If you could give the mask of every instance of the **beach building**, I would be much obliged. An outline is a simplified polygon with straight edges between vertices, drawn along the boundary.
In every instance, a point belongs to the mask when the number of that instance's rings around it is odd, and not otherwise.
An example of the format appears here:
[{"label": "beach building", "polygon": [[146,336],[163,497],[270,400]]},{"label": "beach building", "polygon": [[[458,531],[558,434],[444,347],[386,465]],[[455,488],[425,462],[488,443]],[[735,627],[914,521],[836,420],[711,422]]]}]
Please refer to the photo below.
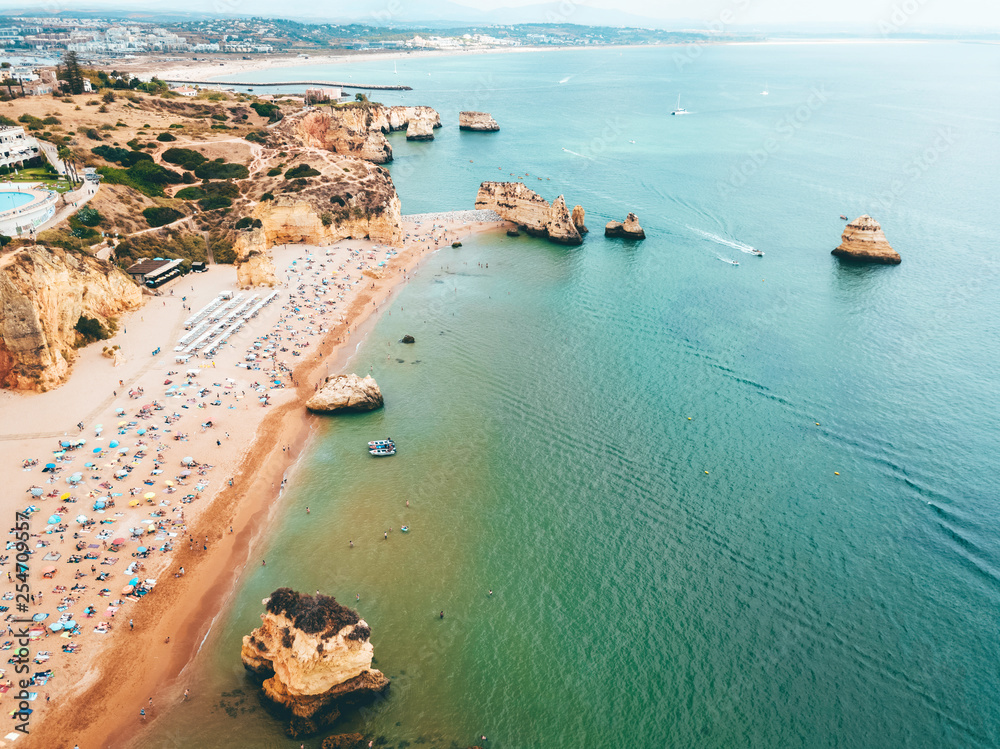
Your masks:
[{"label": "beach building", "polygon": [[323,87],[319,88],[308,88],[305,92],[305,101],[308,103],[331,102],[337,102],[343,100],[342,89],[339,87]]},{"label": "beach building", "polygon": [[187,86],[179,86],[179,87],[171,89],[172,92],[188,97],[193,97],[197,95],[198,91],[197,89]]},{"label": "beach building", "polygon": [[144,259],[133,264],[126,271],[136,282],[148,286],[156,287],[181,274],[182,259]]},{"label": "beach building", "polygon": [[26,161],[38,156],[40,152],[37,140],[33,137],[26,135],[22,126],[11,126],[9,127],[0,127],[0,166],[21,166]]}]

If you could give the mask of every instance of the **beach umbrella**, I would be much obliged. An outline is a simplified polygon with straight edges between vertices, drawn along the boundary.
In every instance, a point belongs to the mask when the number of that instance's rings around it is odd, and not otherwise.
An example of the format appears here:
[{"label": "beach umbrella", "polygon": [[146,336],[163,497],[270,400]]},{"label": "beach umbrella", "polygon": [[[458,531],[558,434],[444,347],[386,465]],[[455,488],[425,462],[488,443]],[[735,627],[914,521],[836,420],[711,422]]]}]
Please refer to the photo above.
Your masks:
[{"label": "beach umbrella", "polygon": [[171,480],[166,480],[165,483],[166,486],[173,486],[174,484],[175,483]]},{"label": "beach umbrella", "polygon": [[127,475],[128,472],[126,470],[122,469],[115,472],[114,475],[117,478],[122,478]]},{"label": "beach umbrella", "polygon": [[147,526],[147,528],[146,532],[150,534],[154,533],[155,531],[155,525],[151,524]]},{"label": "beach umbrella", "polygon": [[112,440],[109,444],[110,449],[111,448],[116,448],[119,446],[119,442],[115,440]]},{"label": "beach umbrella", "polygon": [[147,499],[151,499],[156,496],[155,492],[146,492],[143,497]]},{"label": "beach umbrella", "polygon": [[182,470],[179,475],[179,476],[184,477],[190,476],[192,471],[188,470]]},{"label": "beach umbrella", "polygon": [[128,584],[133,586],[137,584],[139,580],[139,578],[137,577],[133,577],[129,582]]},{"label": "beach umbrella", "polygon": [[32,620],[37,622],[42,621],[48,617],[47,613],[40,612],[33,615]]},{"label": "beach umbrella", "polygon": [[44,492],[43,488],[37,487],[32,487],[30,491],[32,496],[41,496]]},{"label": "beach umbrella", "polygon": [[47,524],[56,524],[60,522],[62,518],[58,515],[53,515],[48,518]]},{"label": "beach umbrella", "polygon": [[81,514],[76,517],[75,520],[78,523],[83,524],[87,522],[87,518],[85,515]]},{"label": "beach umbrella", "polygon": [[102,450],[102,448],[98,447],[94,448],[93,447],[92,453],[96,454],[101,452]]},{"label": "beach umbrella", "polygon": [[85,467],[91,468],[95,467],[95,464],[91,462],[87,462],[89,463],[85,463]]},{"label": "beach umbrella", "polygon": [[189,457],[184,457],[181,462],[184,465],[191,465],[195,462],[193,458],[194,457],[187,456]]},{"label": "beach umbrella", "polygon": [[141,428],[137,430],[137,434],[141,436],[145,434],[147,429]]},{"label": "beach umbrella", "polygon": [[54,469],[56,466],[56,464],[54,463],[49,463],[45,464],[45,466],[46,469]]},{"label": "beach umbrella", "polygon": [[62,441],[58,444],[60,444],[60,446],[65,448],[71,446],[71,443],[67,441]]},{"label": "beach umbrella", "polygon": [[112,545],[121,545],[125,543],[125,539],[123,538],[117,538],[112,541]]},{"label": "beach umbrella", "polygon": [[129,506],[132,507],[138,506],[140,504],[139,500],[132,500],[129,502]]},{"label": "beach umbrella", "polygon": [[69,499],[72,495],[68,492],[64,492],[60,497],[60,500],[65,500]]},{"label": "beach umbrella", "polygon": [[49,629],[54,632],[62,631],[63,627],[63,623],[55,622],[49,626]]},{"label": "beach umbrella", "polygon": [[65,621],[63,625],[65,629],[72,629],[76,627],[76,623],[75,620],[70,620],[66,622]]},{"label": "beach umbrella", "polygon": [[98,510],[103,509],[106,507],[106,502],[103,500],[99,500],[95,502],[94,506],[94,510]]},{"label": "beach umbrella", "polygon": [[122,588],[122,594],[127,595],[133,592],[134,588],[132,585],[127,585]]},{"label": "beach umbrella", "polygon": [[123,447],[119,449],[119,453],[123,455],[128,453],[130,449]]},{"label": "beach umbrella", "polygon": [[87,443],[85,439],[77,439],[73,444],[78,447],[83,445]]},{"label": "beach umbrella", "polygon": [[147,547],[143,546],[139,546],[137,549],[138,554],[139,553],[144,553],[147,551]]}]

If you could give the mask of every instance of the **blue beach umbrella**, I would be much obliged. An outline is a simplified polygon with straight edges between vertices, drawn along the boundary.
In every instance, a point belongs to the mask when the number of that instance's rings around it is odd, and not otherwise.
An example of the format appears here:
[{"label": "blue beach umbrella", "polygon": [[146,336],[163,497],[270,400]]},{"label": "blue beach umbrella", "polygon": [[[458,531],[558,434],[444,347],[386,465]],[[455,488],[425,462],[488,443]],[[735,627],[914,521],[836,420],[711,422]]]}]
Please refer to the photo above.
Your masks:
[{"label": "blue beach umbrella", "polygon": [[137,584],[139,580],[139,578],[137,577],[133,577],[129,582],[128,584],[133,586]]},{"label": "blue beach umbrella", "polygon": [[119,446],[119,442],[115,440],[112,440],[109,444],[110,449],[111,448],[116,448]]},{"label": "blue beach umbrella", "polygon": [[58,515],[53,515],[48,518],[47,524],[56,524],[60,522],[62,518]]},{"label": "blue beach umbrella", "polygon": [[63,623],[55,622],[49,626],[49,629],[54,632],[62,631],[63,627]]},{"label": "blue beach umbrella", "polygon": [[42,621],[48,617],[47,613],[40,612],[35,614],[32,618],[32,620],[37,622]]},{"label": "blue beach umbrella", "polygon": [[147,429],[141,428],[137,430],[137,434],[141,436],[145,434]]},{"label": "blue beach umbrella", "polygon": [[140,546],[137,548],[137,552],[140,553],[145,553],[147,550],[147,548],[143,546]]},{"label": "blue beach umbrella", "polygon": [[60,441],[60,446],[66,448],[66,447],[70,447],[71,443],[67,441]]},{"label": "blue beach umbrella", "polygon": [[52,469],[56,467],[55,463],[47,463],[46,465],[45,463],[45,468],[50,469]]},{"label": "blue beach umbrella", "polygon": [[95,448],[93,448],[92,452],[95,454],[100,453],[102,449],[103,448],[97,447]]}]

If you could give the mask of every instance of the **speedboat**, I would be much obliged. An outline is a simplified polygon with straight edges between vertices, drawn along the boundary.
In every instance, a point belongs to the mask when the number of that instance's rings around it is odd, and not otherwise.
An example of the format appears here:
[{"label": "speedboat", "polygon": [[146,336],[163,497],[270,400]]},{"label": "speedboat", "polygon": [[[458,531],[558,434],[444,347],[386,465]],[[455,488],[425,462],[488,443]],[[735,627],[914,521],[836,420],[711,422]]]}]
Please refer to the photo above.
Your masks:
[{"label": "speedboat", "polygon": [[751,254],[759,257],[763,257],[764,256],[764,252],[758,249],[754,249],[749,253]]},{"label": "speedboat", "polygon": [[391,439],[386,439],[382,440],[369,441],[368,444],[369,449],[377,449],[394,448],[396,443]]},{"label": "speedboat", "polygon": [[845,221],[849,220],[848,216],[842,214],[841,216],[840,214],[840,219]]},{"label": "speedboat", "polygon": [[391,456],[396,454],[396,450],[394,446],[390,447],[369,449],[369,452],[372,456],[379,457]]}]

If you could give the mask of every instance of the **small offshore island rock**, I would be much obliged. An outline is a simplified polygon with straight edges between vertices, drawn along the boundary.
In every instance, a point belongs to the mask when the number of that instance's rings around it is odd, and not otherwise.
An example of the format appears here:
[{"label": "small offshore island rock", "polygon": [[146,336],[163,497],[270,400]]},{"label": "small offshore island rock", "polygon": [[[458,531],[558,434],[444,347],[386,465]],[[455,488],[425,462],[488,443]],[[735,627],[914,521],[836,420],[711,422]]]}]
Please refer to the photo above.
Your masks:
[{"label": "small offshore island rock", "polygon": [[301,594],[288,588],[279,588],[263,601],[267,611],[261,615],[262,625],[242,639],[241,660],[248,671],[266,678],[262,685],[263,695],[290,720],[286,731],[293,737],[315,733],[336,720],[343,709],[356,706],[370,700],[389,686],[389,679],[379,671],[371,668],[373,657],[370,627],[356,612],[340,604],[331,596]]},{"label": "small offshore island rock", "polygon": [[607,223],[605,230],[605,237],[619,237],[638,240],[645,239],[645,234],[634,213],[630,212],[627,216],[624,223],[613,221]]},{"label": "small offshore island rock", "polygon": [[459,124],[460,130],[483,132],[495,132],[500,130],[497,122],[489,113],[473,111],[464,111],[459,113]]},{"label": "small offshore island rock", "polygon": [[572,215],[572,220],[578,231],[581,235],[589,232],[589,230],[585,224],[585,209],[579,204],[573,208]]},{"label": "small offshore island rock", "polygon": [[407,334],[402,337],[401,342],[405,344],[410,344],[415,343],[415,338],[411,335]]},{"label": "small offshore island rock", "polygon": [[383,407],[384,403],[382,394],[374,378],[369,375],[362,379],[357,374],[345,374],[329,378],[314,396],[306,402],[306,408],[314,412],[349,412],[374,410]]},{"label": "small offshore island rock", "polygon": [[889,244],[878,222],[866,214],[847,224],[842,236],[842,243],[831,253],[836,256],[863,262],[886,264],[897,264],[901,263],[901,257]]}]

